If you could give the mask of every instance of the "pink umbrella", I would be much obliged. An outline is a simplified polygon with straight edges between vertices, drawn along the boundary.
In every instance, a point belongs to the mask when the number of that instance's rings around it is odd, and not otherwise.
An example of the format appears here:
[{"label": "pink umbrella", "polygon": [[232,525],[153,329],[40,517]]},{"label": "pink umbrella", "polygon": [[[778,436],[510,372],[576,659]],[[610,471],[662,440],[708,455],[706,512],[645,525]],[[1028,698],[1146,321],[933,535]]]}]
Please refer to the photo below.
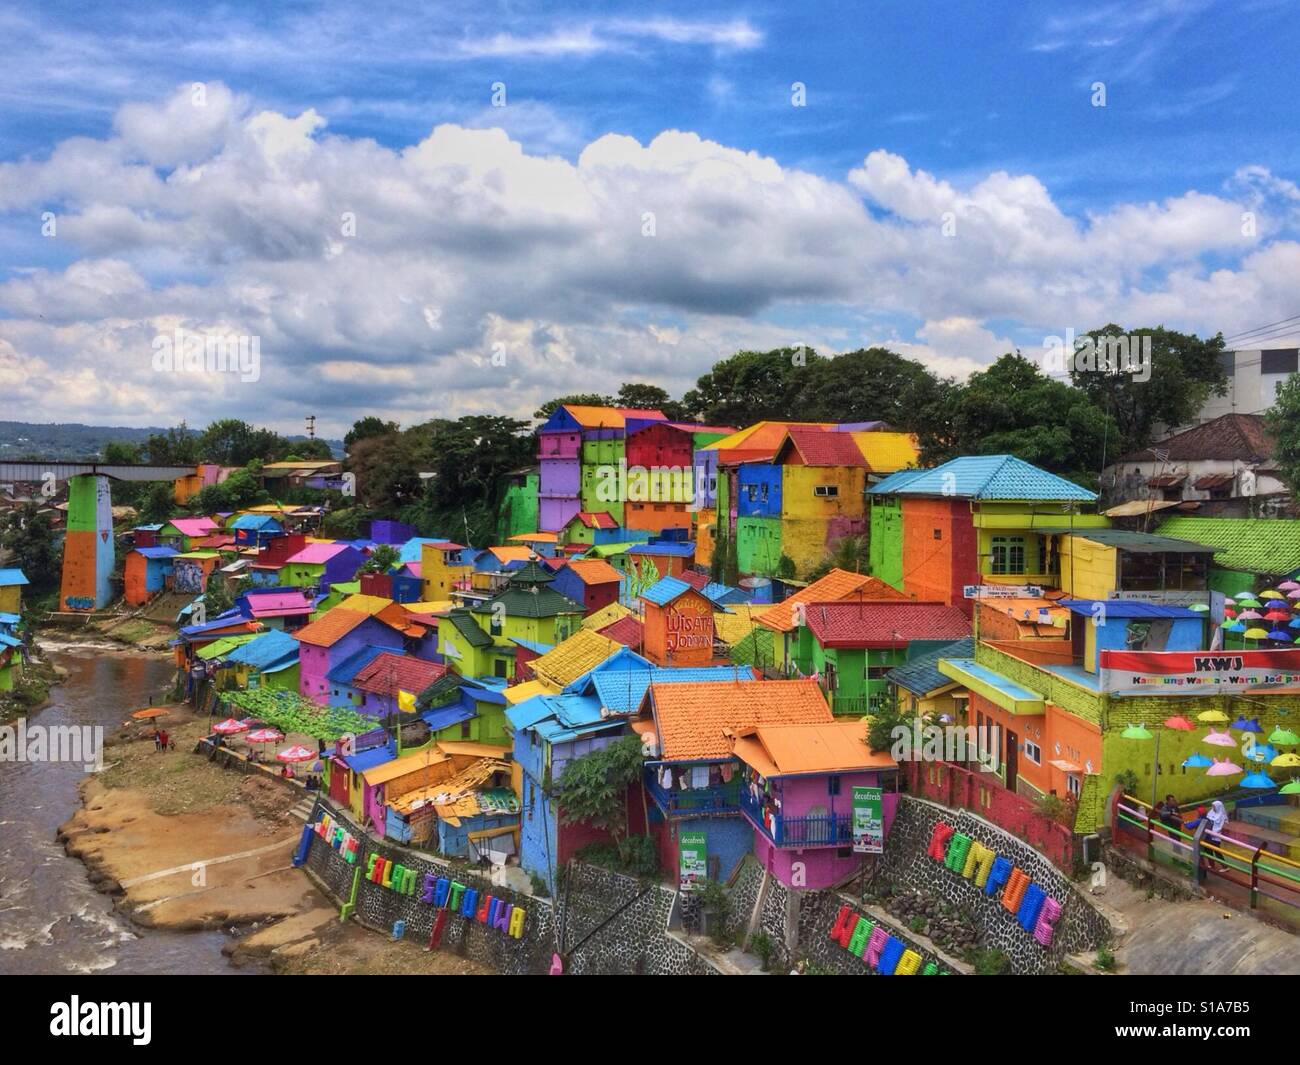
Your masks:
[{"label": "pink umbrella", "polygon": [[213,726],[213,732],[224,735],[228,735],[248,731],[249,726],[244,722],[231,718],[229,718]]},{"label": "pink umbrella", "polygon": [[1277,586],[1279,591],[1292,592],[1300,591],[1300,584],[1292,580],[1288,580],[1281,583]]},{"label": "pink umbrella", "polygon": [[1207,776],[1222,776],[1235,775],[1243,772],[1242,768],[1235,765],[1226,759],[1221,761],[1215,760],[1213,765],[1205,771]]},{"label": "pink umbrella", "polygon": [[245,738],[248,742],[255,743],[272,743],[280,741],[284,738],[283,734],[272,728],[262,728],[249,732]]},{"label": "pink umbrella", "polygon": [[1237,743],[1229,733],[1225,732],[1217,732],[1211,731],[1203,738],[1203,742],[1216,746],[1227,747],[1236,747]]},{"label": "pink umbrella", "polygon": [[1237,615],[1239,619],[1246,620],[1257,620],[1262,619],[1263,615],[1254,609],[1248,609],[1243,611],[1242,611]]},{"label": "pink umbrella", "polygon": [[296,745],[285,749],[277,754],[277,759],[283,762],[290,763],[309,761],[316,758],[317,752],[300,745]]}]

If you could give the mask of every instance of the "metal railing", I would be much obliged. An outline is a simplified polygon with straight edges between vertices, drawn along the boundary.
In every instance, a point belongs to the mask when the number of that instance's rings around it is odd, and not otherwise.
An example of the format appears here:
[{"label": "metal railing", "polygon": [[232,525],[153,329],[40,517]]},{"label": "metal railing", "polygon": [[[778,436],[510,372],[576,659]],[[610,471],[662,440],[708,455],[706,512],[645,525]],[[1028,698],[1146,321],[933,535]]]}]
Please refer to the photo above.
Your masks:
[{"label": "metal railing", "polygon": [[831,846],[846,846],[852,842],[852,813],[790,817],[766,812],[746,794],[742,797],[740,808],[750,822],[777,846],[806,847]]},{"label": "metal railing", "polygon": [[728,783],[701,789],[690,789],[664,788],[651,772],[646,778],[647,791],[665,814],[708,813],[734,813],[739,811],[741,794],[739,776]]}]

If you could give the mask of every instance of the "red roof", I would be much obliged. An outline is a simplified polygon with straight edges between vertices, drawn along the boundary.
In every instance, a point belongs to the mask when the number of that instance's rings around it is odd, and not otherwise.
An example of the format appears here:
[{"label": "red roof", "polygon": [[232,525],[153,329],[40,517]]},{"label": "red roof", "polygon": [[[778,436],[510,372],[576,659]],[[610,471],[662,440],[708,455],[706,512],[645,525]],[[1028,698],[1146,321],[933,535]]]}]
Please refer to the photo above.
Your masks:
[{"label": "red roof", "polygon": [[586,527],[607,529],[618,528],[617,523],[609,513],[603,512],[593,512],[579,511],[576,516]]},{"label": "red roof", "polygon": [[[851,434],[847,432],[828,431],[802,426],[793,426],[788,429],[789,446],[796,450],[804,465],[815,466],[835,466],[866,467],[867,463]],[[783,445],[781,455],[787,450]]]},{"label": "red roof", "polygon": [[913,640],[957,640],[971,635],[971,621],[961,609],[936,602],[861,601],[849,602],[808,602],[804,608],[805,623],[823,647],[856,648],[896,648]]},{"label": "red roof", "polygon": [[642,647],[644,642],[644,626],[635,616],[627,615],[598,630],[598,634],[634,649]]},{"label": "red roof", "polygon": [[688,584],[697,591],[701,590],[710,582],[709,575],[690,570],[686,570],[681,573],[676,575],[679,579]]},{"label": "red roof", "polygon": [[359,690],[376,694],[395,695],[400,691],[418,694],[447,672],[446,666],[395,652],[383,652],[360,670],[353,679],[352,686]]}]

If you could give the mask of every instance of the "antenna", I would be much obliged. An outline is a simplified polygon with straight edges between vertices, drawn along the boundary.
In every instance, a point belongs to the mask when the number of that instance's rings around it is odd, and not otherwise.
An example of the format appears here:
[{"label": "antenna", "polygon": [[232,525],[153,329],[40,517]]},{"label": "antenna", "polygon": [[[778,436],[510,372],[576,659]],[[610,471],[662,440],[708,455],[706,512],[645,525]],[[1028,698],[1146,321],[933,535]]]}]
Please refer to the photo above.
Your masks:
[{"label": "antenna", "polygon": [[316,415],[308,415],[306,418],[307,432],[309,439],[315,439],[315,429]]}]

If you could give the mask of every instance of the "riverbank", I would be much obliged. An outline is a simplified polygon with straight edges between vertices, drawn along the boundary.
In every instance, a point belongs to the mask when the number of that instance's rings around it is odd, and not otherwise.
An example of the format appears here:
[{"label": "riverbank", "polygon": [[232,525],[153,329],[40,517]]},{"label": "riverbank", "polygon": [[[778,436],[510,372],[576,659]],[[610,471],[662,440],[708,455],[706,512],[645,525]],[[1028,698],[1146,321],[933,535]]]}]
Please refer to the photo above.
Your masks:
[{"label": "riverbank", "polygon": [[291,812],[306,796],[299,787],[271,776],[226,769],[193,752],[196,742],[208,732],[209,721],[182,705],[157,721],[169,734],[176,748],[164,753],[155,749],[152,723],[127,722],[106,740],[105,770],[81,784],[82,808],[60,827],[58,835],[68,854],[83,862],[95,887],[113,898],[116,910],[140,927],[177,932],[220,929],[233,937],[223,950],[235,965],[262,962],[278,973],[480,974],[489,970],[452,955],[426,952],[413,943],[393,943],[382,936],[338,920],[338,912],[290,862],[304,822]]}]

